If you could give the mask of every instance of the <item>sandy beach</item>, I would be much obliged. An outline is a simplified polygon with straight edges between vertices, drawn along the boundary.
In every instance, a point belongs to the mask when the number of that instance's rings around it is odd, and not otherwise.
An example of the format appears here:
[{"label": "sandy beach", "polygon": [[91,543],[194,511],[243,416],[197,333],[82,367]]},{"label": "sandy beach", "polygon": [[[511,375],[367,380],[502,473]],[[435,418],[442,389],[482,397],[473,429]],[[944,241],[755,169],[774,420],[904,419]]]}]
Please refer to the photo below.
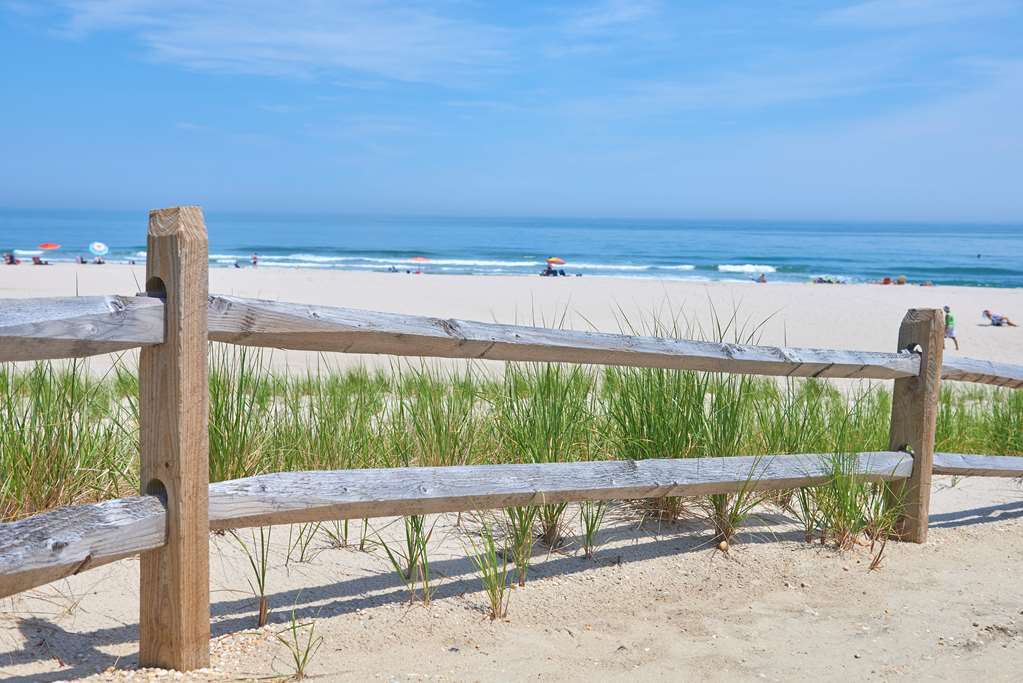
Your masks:
[{"label": "sandy beach", "polygon": [[[775,507],[763,507],[727,555],[710,546],[707,523],[693,518],[678,524],[643,521],[624,504],[610,511],[595,560],[584,559],[576,538],[552,553],[537,545],[530,582],[512,592],[508,620],[490,621],[476,573],[465,556],[472,520],[438,516],[431,549],[437,591],[429,608],[410,603],[377,540],[397,538],[401,525],[371,519],[367,548],[330,548],[320,536],[305,561],[287,560],[289,528],[274,528],[269,589],[271,625],[256,630],[247,559],[229,536],[211,536],[212,667],[184,679],[263,679],[290,673],[288,652],[275,637],[294,614],[324,639],[308,670],[320,680],[754,680],[903,678],[1014,680],[1023,661],[1023,588],[1011,579],[1023,554],[1023,493],[1015,480],[937,478],[934,485],[930,537],[926,545],[889,543],[880,570],[868,571],[872,553],[866,546],[843,552],[804,543],[798,523]],[[892,351],[900,321],[907,308],[951,306],[958,315],[963,356],[1023,363],[1023,329],[982,326],[979,311],[987,307],[1019,318],[1020,290],[954,287],[798,285],[599,278],[472,277],[262,269],[211,269],[211,292],[426,315],[525,323],[560,320],[574,328],[619,331],[623,319],[680,312],[708,330],[715,311],[726,318],[735,309],[746,328],[762,323],[761,343]],[[169,672],[137,672],[138,560],[131,558],[0,602],[0,679],[31,681],[179,677]],[[0,298],[134,293],[144,278],[141,266],[61,266],[0,268]],[[276,352],[273,362],[281,369],[299,369],[317,361],[313,354]],[[365,358],[332,356],[330,363],[364,362]],[[361,524],[352,522],[352,543],[357,545]],[[392,361],[381,356],[367,361],[384,366]]]},{"label": "sandy beach", "polygon": [[[878,285],[863,284],[837,285],[659,280],[638,278],[481,276],[387,273],[357,273],[334,270],[260,268],[210,269],[210,292],[224,294],[374,310],[505,323],[561,325],[572,328],[619,332],[627,321],[635,324],[657,314],[663,321],[680,314],[710,335],[715,314],[726,321],[736,311],[739,327],[750,332],[759,325],[758,338],[764,344],[893,352],[901,319],[908,308],[950,306],[957,316],[961,355],[998,361],[1023,362],[1023,328],[991,328],[980,316],[985,307],[1023,321],[1023,292],[1017,289]],[[0,268],[0,297],[34,297],[136,293],[145,279],[143,266],[58,264],[46,267],[21,266]],[[303,368],[318,361],[315,354],[275,352],[272,361],[278,367]],[[337,365],[358,362],[387,366],[392,359],[334,355],[328,361]],[[956,353],[949,342],[947,353]]]}]

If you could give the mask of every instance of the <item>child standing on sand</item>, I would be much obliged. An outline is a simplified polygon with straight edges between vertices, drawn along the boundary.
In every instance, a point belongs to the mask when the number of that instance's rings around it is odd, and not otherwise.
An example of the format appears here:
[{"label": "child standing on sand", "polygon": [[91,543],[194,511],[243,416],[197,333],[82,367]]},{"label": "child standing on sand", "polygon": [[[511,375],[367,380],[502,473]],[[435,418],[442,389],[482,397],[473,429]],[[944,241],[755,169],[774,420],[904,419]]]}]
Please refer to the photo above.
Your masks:
[{"label": "child standing on sand", "polygon": [[945,313],[945,326],[944,339],[952,338],[956,351],[960,350],[955,328],[955,316],[952,314],[949,306],[945,305],[943,309]]}]

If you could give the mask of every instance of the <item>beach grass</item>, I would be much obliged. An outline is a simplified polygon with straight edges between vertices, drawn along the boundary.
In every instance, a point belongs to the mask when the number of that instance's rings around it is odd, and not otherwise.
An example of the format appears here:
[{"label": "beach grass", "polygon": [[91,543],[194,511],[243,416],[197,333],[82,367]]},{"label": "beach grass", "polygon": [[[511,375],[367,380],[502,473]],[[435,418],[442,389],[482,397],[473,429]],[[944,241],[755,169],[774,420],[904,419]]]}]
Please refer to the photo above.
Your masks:
[{"label": "beach grass", "polygon": [[[878,384],[842,391],[820,380],[783,380],[668,370],[509,363],[501,376],[484,375],[469,363],[459,372],[422,365],[396,365],[390,373],[323,365],[298,375],[271,371],[267,355],[242,348],[212,346],[210,369],[210,477],[212,481],[290,470],[657,458],[810,452],[829,456],[886,448],[891,406],[890,388]],[[63,505],[101,500],[138,491],[138,449],[137,378],[126,364],[98,377],[81,361],[66,364],[0,365],[0,515],[4,522]],[[936,432],[939,451],[1023,455],[1023,393],[989,388],[947,386],[942,391]],[[817,533],[821,518],[854,531],[866,522],[848,519],[847,500],[809,500],[806,490],[779,501],[806,516],[807,534]],[[659,515],[674,518],[689,510],[715,510],[723,530],[734,529],[749,500],[668,500],[653,503]],[[534,518],[538,536],[552,547],[562,534],[564,504],[541,505]],[[840,462],[835,471],[836,487],[842,484]],[[857,493],[861,508],[871,502]]]}]

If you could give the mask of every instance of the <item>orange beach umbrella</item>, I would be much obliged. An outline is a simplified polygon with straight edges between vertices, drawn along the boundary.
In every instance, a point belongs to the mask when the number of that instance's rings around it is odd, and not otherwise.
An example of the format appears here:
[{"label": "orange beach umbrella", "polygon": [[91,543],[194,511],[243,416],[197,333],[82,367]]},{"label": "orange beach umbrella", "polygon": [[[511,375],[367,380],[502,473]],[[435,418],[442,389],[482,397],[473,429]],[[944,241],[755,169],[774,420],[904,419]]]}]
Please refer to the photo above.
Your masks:
[{"label": "orange beach umbrella", "polygon": [[559,257],[550,257],[546,259],[546,263],[553,265],[563,265],[567,262],[565,260]]},{"label": "orange beach umbrella", "polygon": [[50,250],[59,249],[61,245],[56,243],[50,242],[45,242],[38,245],[38,248],[45,250]]},{"label": "orange beach umbrella", "polygon": [[410,259],[411,262],[420,263],[430,262],[429,261],[429,259],[425,257],[421,256],[415,256]]}]

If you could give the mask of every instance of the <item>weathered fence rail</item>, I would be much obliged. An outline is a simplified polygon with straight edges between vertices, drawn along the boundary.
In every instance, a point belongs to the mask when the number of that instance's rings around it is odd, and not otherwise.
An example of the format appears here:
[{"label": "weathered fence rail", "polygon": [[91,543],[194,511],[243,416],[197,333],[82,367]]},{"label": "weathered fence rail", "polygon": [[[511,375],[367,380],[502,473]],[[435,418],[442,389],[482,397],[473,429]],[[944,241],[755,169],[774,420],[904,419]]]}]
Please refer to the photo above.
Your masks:
[{"label": "weathered fence rail", "polygon": [[999,477],[1019,478],[1023,477],[1023,456],[1006,456],[945,453],[935,453],[933,463],[932,473],[943,475]]},{"label": "weathered fence rail", "polygon": [[[480,510],[525,505],[589,500],[636,499],[727,493],[748,489],[783,489],[823,484],[832,476],[830,456],[818,454],[502,465],[282,472],[215,483],[209,486],[209,528],[226,529],[280,524]],[[157,496],[141,496],[59,509],[0,526],[0,598],[131,555],[162,547],[166,539],[166,508]],[[896,451],[859,453],[853,470],[868,482],[908,478],[912,469],[912,458]]]},{"label": "weathered fence rail", "polygon": [[[631,366],[794,377],[893,379],[916,376],[919,371],[919,356],[908,352],[894,353],[734,344],[509,325],[212,295],[208,304],[209,340],[241,345],[296,350],[508,361],[536,361]],[[0,362],[84,357],[163,343],[164,299],[141,295],[0,300]],[[943,360],[942,379],[987,384],[1008,388],[1023,388],[1023,366],[957,357]]]},{"label": "weathered fence rail", "polygon": [[580,363],[780,376],[894,380],[889,451],[857,454],[856,472],[868,480],[892,480],[905,506],[897,529],[904,540],[925,541],[931,475],[1023,476],[1023,458],[934,453],[935,420],[941,379],[1023,389],[1023,366],[964,358],[942,360],[942,315],[934,310],[910,310],[901,324],[895,353],[756,346],[516,326],[207,295],[207,245],[202,213],[195,206],[152,211],[149,218],[146,295],[0,300],[0,362],[83,357],[140,347],[141,496],[55,510],[0,526],[0,597],[140,553],[140,664],[185,670],[205,666],[209,658],[208,530],[268,524],[459,511],[541,503],[735,492],[744,488],[782,489],[826,483],[831,465],[820,455],[799,455],[276,473],[208,485],[206,342],[210,341],[287,349],[427,357]]}]

